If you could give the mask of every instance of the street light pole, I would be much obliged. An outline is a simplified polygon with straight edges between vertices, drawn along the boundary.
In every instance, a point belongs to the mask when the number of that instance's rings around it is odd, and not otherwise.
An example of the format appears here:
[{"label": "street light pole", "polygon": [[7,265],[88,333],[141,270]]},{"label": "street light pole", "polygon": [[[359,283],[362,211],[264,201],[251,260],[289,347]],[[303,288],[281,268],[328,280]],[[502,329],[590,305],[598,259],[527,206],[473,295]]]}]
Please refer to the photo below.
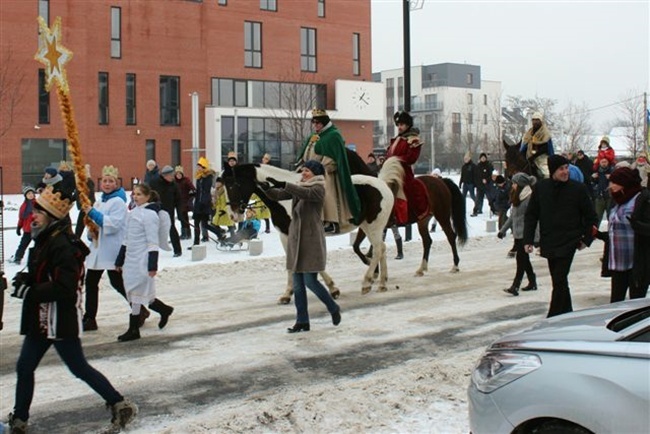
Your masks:
[{"label": "street light pole", "polygon": [[[410,4],[409,0],[403,0],[403,25],[404,67],[404,101],[403,110],[409,112],[411,111],[411,79],[410,44]],[[412,229],[411,224],[407,224],[405,228],[405,241],[407,242],[412,239]]]}]

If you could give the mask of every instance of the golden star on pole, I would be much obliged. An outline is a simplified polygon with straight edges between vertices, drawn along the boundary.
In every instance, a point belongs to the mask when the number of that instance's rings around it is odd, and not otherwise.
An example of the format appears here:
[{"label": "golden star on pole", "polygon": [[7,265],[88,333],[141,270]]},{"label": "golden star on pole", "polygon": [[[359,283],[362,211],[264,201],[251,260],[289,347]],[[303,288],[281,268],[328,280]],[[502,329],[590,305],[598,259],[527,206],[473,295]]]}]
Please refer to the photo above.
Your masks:
[{"label": "golden star on pole", "polygon": [[49,29],[44,19],[39,16],[38,19],[40,32],[39,39],[39,48],[34,58],[46,66],[45,73],[45,89],[49,91],[52,84],[52,80],[56,80],[60,89],[67,93],[69,89],[64,65],[72,59],[72,52],[60,44],[61,38],[61,21],[60,16],[56,18],[51,29]]}]

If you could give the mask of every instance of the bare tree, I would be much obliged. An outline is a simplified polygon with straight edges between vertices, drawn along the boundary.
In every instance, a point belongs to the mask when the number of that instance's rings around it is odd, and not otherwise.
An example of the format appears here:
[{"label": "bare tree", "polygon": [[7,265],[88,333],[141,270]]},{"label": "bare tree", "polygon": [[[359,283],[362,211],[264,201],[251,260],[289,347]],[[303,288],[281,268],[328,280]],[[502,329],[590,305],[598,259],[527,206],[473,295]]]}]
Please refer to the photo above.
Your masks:
[{"label": "bare tree", "polygon": [[561,126],[564,139],[564,151],[566,151],[574,153],[588,145],[590,131],[592,130],[588,108],[586,104],[577,105],[570,102],[568,106],[561,115],[562,122]]},{"label": "bare tree", "polygon": [[559,124],[559,117],[556,113],[557,100],[536,96],[534,98],[525,98],[521,96],[507,96],[506,98],[507,104],[506,105],[512,109],[520,112],[525,118],[525,123],[519,126],[523,136],[523,134],[529,127],[528,122],[533,113],[538,112],[543,113],[545,122],[552,132],[552,133],[556,133],[556,125]]},{"label": "bare tree", "polygon": [[276,130],[282,143],[282,153],[295,156],[299,150],[310,131],[310,125],[308,121],[311,111],[314,107],[325,108],[325,89],[323,85],[313,83],[312,76],[302,71],[298,72],[294,70],[287,73],[275,87],[272,92],[273,108],[267,108],[268,117],[274,120],[277,126]]},{"label": "bare tree", "polygon": [[643,94],[636,90],[629,90],[626,95],[622,97],[619,109],[619,115],[617,124],[626,128],[626,137],[628,142],[630,153],[635,159],[639,153],[644,152],[644,128],[645,116],[643,100]]},{"label": "bare tree", "polygon": [[13,125],[16,115],[16,111],[24,95],[25,67],[25,61],[18,65],[13,58],[14,57],[10,45],[2,51],[2,59],[0,62],[0,139],[4,136]]}]

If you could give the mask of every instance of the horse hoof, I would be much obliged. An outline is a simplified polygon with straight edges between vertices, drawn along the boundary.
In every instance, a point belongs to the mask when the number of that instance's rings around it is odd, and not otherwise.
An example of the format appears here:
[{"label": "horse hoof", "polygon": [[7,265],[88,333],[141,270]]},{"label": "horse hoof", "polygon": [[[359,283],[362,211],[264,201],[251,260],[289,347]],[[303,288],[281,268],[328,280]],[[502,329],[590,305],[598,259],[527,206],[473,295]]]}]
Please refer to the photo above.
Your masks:
[{"label": "horse hoof", "polygon": [[371,287],[363,287],[361,292],[363,296],[367,294],[371,291]]},{"label": "horse hoof", "polygon": [[460,271],[458,266],[453,266],[450,271],[450,273],[458,273]]},{"label": "horse hoof", "polygon": [[378,288],[378,292],[387,292],[388,290],[389,289],[385,286],[381,286]]},{"label": "horse hoof", "polygon": [[289,297],[283,296],[278,300],[278,304],[284,305],[289,304],[290,304],[291,298]]},{"label": "horse hoof", "polygon": [[340,291],[338,289],[334,289],[336,290],[331,291],[330,296],[331,294],[332,298],[336,300],[337,299],[340,297]]},{"label": "horse hoof", "polygon": [[424,276],[424,272],[422,271],[418,271],[415,273],[415,277],[420,277]]}]

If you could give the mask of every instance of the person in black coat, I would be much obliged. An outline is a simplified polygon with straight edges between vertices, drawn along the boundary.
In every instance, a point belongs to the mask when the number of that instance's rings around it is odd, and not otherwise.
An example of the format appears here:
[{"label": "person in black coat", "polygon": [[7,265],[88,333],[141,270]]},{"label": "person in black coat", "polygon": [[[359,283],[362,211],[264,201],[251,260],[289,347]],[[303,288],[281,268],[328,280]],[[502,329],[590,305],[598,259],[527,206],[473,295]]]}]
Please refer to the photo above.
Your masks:
[{"label": "person in black coat", "polygon": [[73,235],[68,214],[75,200],[66,192],[47,186],[37,198],[34,205],[32,232],[34,247],[29,251],[28,272],[20,272],[14,277],[12,297],[23,300],[20,333],[25,336],[16,366],[17,376],[14,410],[9,416],[10,432],[27,432],[30,406],[33,398],[35,382],[35,371],[46,352],[53,346],[73,375],[85,382],[106,401],[107,406],[112,410],[112,423],[117,427],[123,427],[136,416],[137,407],[121,395],[111,384],[107,378],[88,363],[83,353],[80,337],[81,314],[80,301],[82,297],[83,265],[85,256],[89,253],[87,246]]},{"label": "person in black coat", "polygon": [[160,197],[161,207],[169,214],[171,223],[170,230],[170,239],[174,253],[174,257],[178,257],[182,255],[182,249],[178,232],[175,226],[175,214],[178,209],[179,216],[181,216],[181,197],[180,190],[174,179],[174,169],[168,165],[163,167],[158,177],[151,180],[149,184],[152,190],[156,191]]},{"label": "person in black coat", "polygon": [[462,189],[463,198],[466,198],[468,191],[471,198],[475,203],[474,208],[476,208],[475,185],[476,176],[475,175],[476,170],[476,166],[473,162],[469,153],[464,156],[464,163],[461,169],[461,174],[459,187]]},{"label": "person in black coat", "polygon": [[583,175],[584,182],[588,187],[590,186],[591,178],[593,172],[592,170],[593,162],[582,150],[578,150],[574,165],[579,168]]},{"label": "person in black coat", "polygon": [[536,227],[539,222],[541,255],[547,259],[553,287],[548,317],[573,311],[568,278],[571,265],[576,251],[590,245],[593,240],[593,234],[596,230],[596,214],[585,185],[569,179],[569,162],[564,156],[554,155],[548,158],[548,165],[551,178],[541,180],[535,186],[524,219],[524,245],[527,252],[532,254]]},{"label": "person in black coat", "polygon": [[472,216],[477,216],[478,214],[482,214],[483,201],[486,196],[491,180],[491,177],[494,170],[492,163],[488,161],[487,154],[481,153],[479,158],[479,162],[476,166],[475,175],[475,182],[477,193],[474,210]]}]

